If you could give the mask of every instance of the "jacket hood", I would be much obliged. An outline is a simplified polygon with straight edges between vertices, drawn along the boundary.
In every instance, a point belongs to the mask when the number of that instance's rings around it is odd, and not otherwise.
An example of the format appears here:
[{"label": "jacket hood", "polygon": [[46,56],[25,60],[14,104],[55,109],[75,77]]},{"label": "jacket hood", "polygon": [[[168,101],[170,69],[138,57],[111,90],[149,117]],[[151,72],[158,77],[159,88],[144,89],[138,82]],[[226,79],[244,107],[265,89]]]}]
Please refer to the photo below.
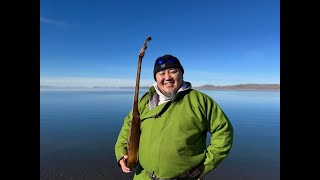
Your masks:
[{"label": "jacket hood", "polygon": [[183,81],[181,86],[178,90],[174,95],[170,97],[163,95],[160,91],[157,86],[157,85],[156,81],[151,88],[149,90],[149,109],[151,109],[158,105],[162,104],[166,102],[175,100],[175,99],[179,93],[187,90],[192,89],[192,86],[190,82],[184,81]]}]

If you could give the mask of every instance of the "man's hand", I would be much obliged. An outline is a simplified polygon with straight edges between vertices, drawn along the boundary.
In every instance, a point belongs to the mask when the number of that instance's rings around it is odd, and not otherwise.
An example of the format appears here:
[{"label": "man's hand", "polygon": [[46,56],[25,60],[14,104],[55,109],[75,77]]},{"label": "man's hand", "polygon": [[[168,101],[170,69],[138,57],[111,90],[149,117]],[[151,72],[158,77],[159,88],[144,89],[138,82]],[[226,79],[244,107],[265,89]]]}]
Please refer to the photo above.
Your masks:
[{"label": "man's hand", "polygon": [[205,166],[201,165],[199,166],[198,166],[192,169],[192,170],[189,175],[189,177],[193,178],[197,177],[198,179],[196,180],[198,180],[202,179],[203,175],[202,173],[204,169],[204,167]]},{"label": "man's hand", "polygon": [[119,161],[119,163],[123,172],[126,173],[130,173],[131,172],[130,167],[129,169],[126,165],[126,163],[128,156],[126,155],[124,155],[123,158],[122,157]]}]

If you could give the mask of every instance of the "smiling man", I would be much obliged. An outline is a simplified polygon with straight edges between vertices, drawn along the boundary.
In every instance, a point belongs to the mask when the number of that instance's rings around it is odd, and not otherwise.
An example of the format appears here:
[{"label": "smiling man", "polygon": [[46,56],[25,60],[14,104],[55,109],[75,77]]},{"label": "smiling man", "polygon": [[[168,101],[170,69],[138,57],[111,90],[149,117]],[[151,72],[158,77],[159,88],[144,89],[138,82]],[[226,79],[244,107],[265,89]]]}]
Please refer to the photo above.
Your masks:
[{"label": "smiling man", "polygon": [[[155,78],[156,82],[154,85],[155,90],[157,91],[157,96],[158,94],[160,99],[159,99],[161,103],[163,103],[169,100],[173,100],[179,89],[182,86],[183,82],[183,76],[184,70],[178,59],[170,55],[165,55],[165,56],[157,58],[154,68],[154,80]],[[191,89],[191,84],[185,84],[185,86],[183,86],[181,90]]]},{"label": "smiling man", "polygon": [[[156,81],[146,94],[141,97],[139,101],[139,112],[141,121],[140,126],[141,133],[139,147],[139,162],[136,168],[134,176],[134,180],[146,180],[150,179],[159,180],[194,179],[204,179],[205,175],[215,169],[229,153],[233,142],[233,128],[231,123],[226,115],[216,102],[209,96],[199,91],[192,89],[191,83],[183,80],[184,69],[178,59],[171,55],[165,55],[156,59],[153,74]],[[115,147],[115,151],[117,162],[123,172],[130,173],[132,169],[126,167],[128,138],[130,126],[130,121],[132,118],[132,109],[125,119],[117,140]],[[207,132],[211,133],[210,143],[206,145]]]}]

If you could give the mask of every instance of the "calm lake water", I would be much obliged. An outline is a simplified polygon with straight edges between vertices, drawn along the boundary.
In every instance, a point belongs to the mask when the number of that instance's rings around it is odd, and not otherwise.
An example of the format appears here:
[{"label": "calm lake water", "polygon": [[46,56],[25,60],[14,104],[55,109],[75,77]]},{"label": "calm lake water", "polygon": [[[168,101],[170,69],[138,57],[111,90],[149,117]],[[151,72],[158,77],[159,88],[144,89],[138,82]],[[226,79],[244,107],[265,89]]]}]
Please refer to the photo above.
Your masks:
[{"label": "calm lake water", "polygon": [[[134,90],[109,90],[105,89],[87,90],[70,89],[66,90],[50,89],[40,89],[40,179],[47,180],[52,179],[97,180],[102,179],[107,180],[132,179],[132,174],[124,174],[117,165],[114,152],[114,146],[124,118],[132,107],[133,102]],[[207,175],[205,179],[224,180],[246,180],[250,179],[265,180],[280,180],[280,91],[240,91],[226,90],[224,91],[203,91],[214,99],[222,108],[228,116],[234,127],[234,144],[228,157],[213,171]],[[141,95],[146,91],[142,91],[138,94]]]}]

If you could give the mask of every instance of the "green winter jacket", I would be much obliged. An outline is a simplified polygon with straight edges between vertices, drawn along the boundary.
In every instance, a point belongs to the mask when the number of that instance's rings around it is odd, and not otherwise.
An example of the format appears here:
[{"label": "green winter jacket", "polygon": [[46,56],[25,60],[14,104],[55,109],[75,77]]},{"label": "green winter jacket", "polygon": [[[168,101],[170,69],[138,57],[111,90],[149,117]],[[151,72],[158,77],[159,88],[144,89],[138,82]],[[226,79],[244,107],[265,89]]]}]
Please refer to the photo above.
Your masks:
[{"label": "green winter jacket", "polygon": [[[185,91],[179,92],[173,101],[164,103],[149,110],[149,99],[156,91],[152,86],[148,93],[144,94],[139,101],[139,110],[141,122],[141,133],[139,149],[139,167],[136,172],[134,179],[150,179],[146,172],[153,172],[157,177],[166,178],[172,178],[178,176],[191,169],[202,164],[204,165],[204,175],[215,169],[228,154],[231,148],[233,141],[233,128],[228,118],[223,111],[213,99],[207,95],[199,91],[192,89]],[[124,123],[118,137],[115,147],[116,160],[119,161],[123,155],[127,155],[127,147],[130,123],[132,113],[132,109],[124,120]],[[206,144],[207,131],[211,134],[210,142],[208,146]]]}]

